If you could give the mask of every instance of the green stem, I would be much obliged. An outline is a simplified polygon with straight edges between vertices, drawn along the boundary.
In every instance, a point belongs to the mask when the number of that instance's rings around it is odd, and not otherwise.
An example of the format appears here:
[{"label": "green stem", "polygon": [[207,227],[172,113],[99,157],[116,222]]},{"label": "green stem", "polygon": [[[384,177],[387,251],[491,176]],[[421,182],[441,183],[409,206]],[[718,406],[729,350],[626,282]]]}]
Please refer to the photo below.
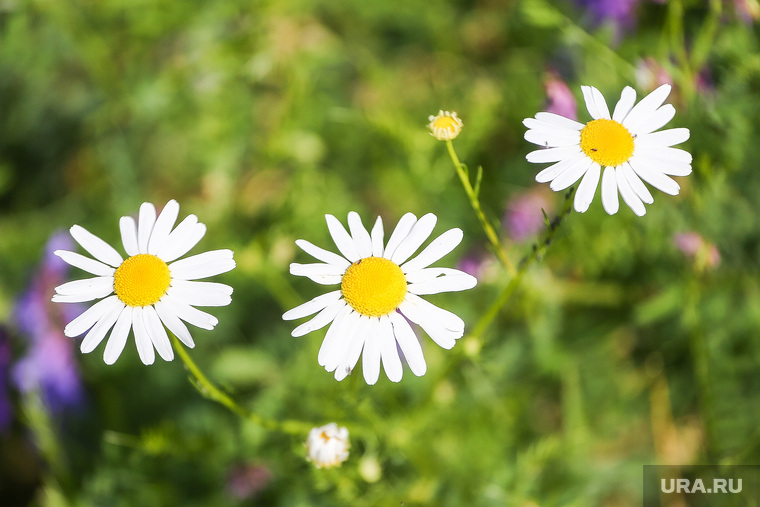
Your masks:
[{"label": "green stem", "polygon": [[215,386],[205,375],[190,357],[184,347],[174,335],[170,333],[174,348],[192,377],[191,381],[201,394],[203,396],[224,406],[237,415],[266,429],[285,433],[302,435],[310,430],[313,425],[300,421],[291,420],[279,421],[269,420],[247,410],[241,406],[228,395]]},{"label": "green stem", "polygon": [[574,187],[568,190],[562,210],[547,225],[547,229],[539,240],[533,244],[530,253],[522,259],[517,272],[502,292],[477,323],[470,334],[476,337],[480,337],[498,314],[500,309],[505,305],[519,285],[526,271],[532,264],[541,259],[552,242],[565,216],[569,214],[572,208],[573,198],[575,191]]},{"label": "green stem", "polygon": [[517,276],[517,271],[504,250],[493,227],[486,217],[479,200],[477,193],[470,183],[468,172],[466,168],[460,161],[455,151],[451,140],[445,140],[447,149],[461,182],[473,208],[477,215],[486,235],[499,259],[512,277]]}]

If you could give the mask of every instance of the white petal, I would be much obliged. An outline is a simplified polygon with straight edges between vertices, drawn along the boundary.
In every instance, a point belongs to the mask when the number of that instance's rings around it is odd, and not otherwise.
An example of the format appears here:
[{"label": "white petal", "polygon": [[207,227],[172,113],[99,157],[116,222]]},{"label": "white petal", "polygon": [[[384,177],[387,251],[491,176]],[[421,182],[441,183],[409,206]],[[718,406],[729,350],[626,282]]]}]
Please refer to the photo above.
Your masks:
[{"label": "white petal", "polygon": [[632,130],[639,125],[642,120],[648,117],[658,109],[663,103],[671,91],[671,85],[664,84],[645,97],[637,104],[633,107],[622,123],[627,129]]},{"label": "white petal", "polygon": [[[355,311],[348,314],[347,318],[351,319],[347,324],[344,333],[344,340],[347,345],[342,358],[335,370],[335,378],[339,381],[343,380],[354,368],[361,354],[366,338],[369,333],[369,328],[370,322],[369,317],[359,315]],[[356,314],[356,317],[351,317]]]},{"label": "white petal", "polygon": [[591,159],[584,157],[564,171],[550,183],[550,188],[555,191],[561,191],[569,187],[575,183],[586,173],[589,168],[595,164]]},{"label": "white petal", "polygon": [[677,163],[668,163],[665,162],[657,164],[657,166],[662,173],[666,175],[675,176],[681,176],[679,177],[687,176],[692,173],[692,169],[690,165]]},{"label": "white petal", "polygon": [[[572,126],[568,125],[558,124],[545,121],[534,118],[527,118],[523,120],[523,124],[529,129],[547,134],[557,134],[566,137],[578,136],[584,125],[573,121],[574,120],[569,120],[572,124]],[[567,120],[565,117],[559,117],[563,120]]]},{"label": "white petal", "polygon": [[408,323],[401,314],[394,312],[389,315],[390,320],[393,325],[393,328],[396,339],[412,372],[418,377],[426,374],[426,364],[420,344],[416,336]]},{"label": "white petal", "polygon": [[297,246],[316,259],[332,265],[340,267],[345,270],[352,264],[344,258],[332,252],[323,249],[305,240],[300,239],[295,241]]},{"label": "white petal", "polygon": [[126,344],[130,329],[132,329],[133,307],[125,306],[121,312],[108,339],[103,356],[104,362],[108,365],[114,364],[121,354]]},{"label": "white petal", "polygon": [[372,256],[372,241],[369,234],[363,225],[360,217],[357,212],[351,211],[348,215],[348,222],[350,231],[357,251],[360,257],[364,258]]},{"label": "white petal", "polygon": [[168,265],[170,270],[172,279],[189,280],[204,278],[227,272],[233,269],[236,265],[233,259],[233,252],[228,249],[220,249],[206,252],[182,259],[174,262]]},{"label": "white petal", "polygon": [[283,320],[294,320],[308,316],[320,311],[330,305],[338,301],[342,295],[340,289],[321,295],[286,312],[282,315]]},{"label": "white petal", "polygon": [[82,353],[89,353],[97,347],[110,329],[114,326],[125,305],[119,301],[117,305],[110,305],[109,309],[85,336],[80,346]]},{"label": "white petal", "polygon": [[654,187],[670,195],[677,195],[680,190],[680,186],[673,180],[659,171],[649,167],[635,156],[628,160],[632,168],[639,177]]},{"label": "white petal", "polygon": [[156,219],[156,211],[154,205],[151,203],[145,202],[140,206],[138,221],[138,248],[140,253],[148,253],[148,244]]},{"label": "white petal", "polygon": [[185,345],[190,348],[194,348],[195,344],[190,333],[185,325],[168,306],[166,306],[163,300],[161,300],[153,305],[159,317],[165,326]]},{"label": "white petal", "polygon": [[631,133],[637,136],[648,134],[661,128],[673,119],[676,112],[675,108],[670,104],[666,104],[661,107],[651,115],[647,117],[634,126],[629,128]]},{"label": "white petal", "polygon": [[544,169],[536,175],[535,180],[540,183],[544,183],[549,182],[554,179],[566,169],[579,161],[587,158],[585,154],[580,152],[572,156],[554,164]]},{"label": "white petal", "polygon": [[147,306],[143,308],[143,318],[149,335],[154,347],[165,361],[172,361],[174,357],[174,353],[167,334],[155,309],[151,306]]},{"label": "white petal", "polygon": [[410,293],[418,295],[425,295],[467,290],[477,286],[477,279],[469,274],[463,273],[456,275],[448,275],[439,277],[423,282],[415,283],[408,285],[407,289]]},{"label": "white petal", "polygon": [[537,120],[554,125],[560,128],[572,129],[577,130],[581,130],[585,125],[574,120],[549,112],[539,112],[534,116]]},{"label": "white petal", "polygon": [[414,258],[400,266],[404,273],[414,272],[427,267],[431,264],[437,261],[452,251],[455,247],[459,245],[463,238],[463,234],[462,230],[458,228],[454,228],[443,233],[426,247],[423,251]]},{"label": "white petal", "polygon": [[166,308],[167,312],[171,312],[179,318],[190,324],[203,329],[212,330],[218,323],[218,319],[211,315],[195,308],[175,299],[170,296],[166,295],[160,301]]},{"label": "white petal", "polygon": [[64,335],[68,337],[75,337],[82,334],[94,325],[105,315],[117,307],[124,306],[118,299],[117,296],[114,295],[97,302],[77,317],[67,324],[64,330]]},{"label": "white petal", "polygon": [[448,268],[442,268],[434,267],[432,268],[427,268],[412,272],[406,274],[407,283],[412,284],[426,282],[441,276],[449,275],[456,276],[462,275],[467,273],[456,269]]},{"label": "white petal", "polygon": [[616,174],[616,181],[620,194],[623,198],[624,202],[630,207],[637,216],[642,216],[646,214],[646,209],[642,202],[633,190],[627,180],[622,167],[617,167],[615,172]]},{"label": "white petal", "polygon": [[606,167],[602,177],[602,189],[601,191],[602,203],[605,210],[609,215],[613,215],[617,213],[619,209],[619,203],[615,171],[614,167]]},{"label": "white petal", "polygon": [[345,268],[329,264],[319,263],[306,264],[290,263],[290,274],[297,276],[304,276],[319,284],[327,285],[340,283],[345,272]]},{"label": "white petal", "polygon": [[381,358],[381,348],[380,323],[378,319],[373,317],[369,319],[371,323],[366,326],[367,334],[364,344],[364,348],[362,356],[362,367],[365,380],[368,385],[374,385],[377,381],[379,377]]},{"label": "white petal", "polygon": [[172,199],[165,206],[155,222],[148,244],[148,254],[156,255],[167,239],[177,219],[179,211],[179,205],[176,200]]},{"label": "white petal", "polygon": [[121,255],[112,247],[107,243],[80,226],[75,225],[69,230],[72,236],[83,248],[99,261],[114,267],[118,267],[123,261]]},{"label": "white petal", "polygon": [[581,152],[580,146],[567,146],[569,147],[550,148],[542,149],[531,152],[526,155],[526,161],[533,163],[540,163],[557,162],[577,154]]},{"label": "white petal", "polygon": [[636,194],[645,204],[653,204],[653,198],[648,189],[627,162],[622,167],[626,178],[631,187]]},{"label": "white petal", "polygon": [[228,306],[231,302],[231,295],[233,290],[230,286],[223,284],[211,282],[185,281],[183,280],[172,280],[171,285],[167,292],[174,298],[182,301],[192,306]]},{"label": "white petal", "polygon": [[150,365],[154,363],[155,357],[155,352],[144,318],[144,307],[135,307],[133,311],[132,325],[134,333],[136,346],[140,360],[146,365]]},{"label": "white petal", "polygon": [[424,313],[446,329],[453,331],[461,337],[464,333],[465,323],[459,316],[447,310],[441,308],[431,303],[424,299],[412,294],[408,294],[405,300],[406,306],[411,306]]},{"label": "white petal", "polygon": [[592,117],[595,119],[610,119],[609,111],[605,99],[599,90],[592,86],[583,86],[581,87],[587,109]]},{"label": "white petal", "polygon": [[127,255],[132,256],[139,254],[139,251],[137,237],[137,230],[135,220],[129,216],[122,216],[119,223],[123,246]]},{"label": "white petal", "polygon": [[55,288],[56,293],[51,300],[55,302],[84,302],[105,297],[113,293],[113,277],[96,277],[87,279],[71,281]]},{"label": "white petal", "polygon": [[402,379],[403,373],[403,369],[399,355],[392,325],[389,316],[380,317],[378,336],[380,343],[380,352],[385,373],[392,382],[398,382]]},{"label": "white petal", "polygon": [[156,255],[167,263],[171,262],[186,254],[202,239],[206,232],[206,227],[203,223],[199,223],[197,217],[191,214],[182,221],[168,236],[158,250]]},{"label": "white petal", "polygon": [[576,192],[574,200],[574,209],[581,214],[587,211],[594,197],[600,178],[601,172],[601,168],[599,164],[594,162],[584,176]]},{"label": "white petal", "polygon": [[318,355],[318,364],[324,367],[329,372],[334,371],[337,367],[345,354],[346,346],[349,341],[346,331],[351,325],[358,325],[358,314],[348,305],[344,305],[331,324],[321,345]]},{"label": "white petal", "polygon": [[634,89],[629,86],[625,86],[621,93],[620,99],[616,105],[612,117],[613,120],[621,124],[631,110],[636,100],[636,93]]},{"label": "white petal", "polygon": [[420,326],[438,345],[445,349],[451,349],[455,344],[456,340],[462,336],[464,332],[457,332],[452,330],[446,329],[442,323],[437,320],[434,314],[428,313],[421,308],[410,301],[408,295],[407,299],[401,304],[399,308],[403,315]]},{"label": "white petal", "polygon": [[383,250],[384,236],[384,232],[382,220],[380,216],[378,216],[374,226],[371,233],[372,251],[372,256],[379,257],[383,257],[384,249]]},{"label": "white petal", "polygon": [[95,260],[77,253],[63,250],[57,250],[53,253],[69,264],[83,270],[89,273],[100,276],[108,276],[112,277],[115,271],[114,268]]},{"label": "white petal", "polygon": [[688,152],[682,149],[669,147],[646,147],[646,149],[641,149],[637,155],[640,155],[667,162],[672,162],[690,165],[692,162],[692,155]]},{"label": "white petal", "polygon": [[415,215],[411,213],[405,213],[399,221],[391,235],[387,244],[383,255],[385,259],[390,259],[390,258],[401,243],[408,235],[411,230],[418,220]]},{"label": "white petal", "polygon": [[563,135],[563,133],[557,132],[549,133],[532,129],[525,132],[524,136],[525,140],[537,145],[545,147],[552,147],[575,146],[580,144],[580,133],[572,130],[570,135]]},{"label": "white petal", "polygon": [[334,320],[338,314],[346,305],[345,301],[339,300],[324,308],[315,316],[305,323],[300,325],[293,330],[291,334],[294,337],[299,337],[322,328]]},{"label": "white petal", "polygon": [[437,217],[433,213],[428,213],[419,219],[407,236],[396,249],[389,260],[399,265],[405,262],[422,244],[431,234],[437,221]]},{"label": "white petal", "polygon": [[690,138],[690,130],[686,128],[674,128],[643,135],[636,138],[635,143],[636,149],[654,147],[667,147],[684,142]]},{"label": "white petal", "polygon": [[337,218],[327,213],[325,216],[329,231],[338,249],[345,258],[352,262],[354,262],[361,258],[351,237]]}]

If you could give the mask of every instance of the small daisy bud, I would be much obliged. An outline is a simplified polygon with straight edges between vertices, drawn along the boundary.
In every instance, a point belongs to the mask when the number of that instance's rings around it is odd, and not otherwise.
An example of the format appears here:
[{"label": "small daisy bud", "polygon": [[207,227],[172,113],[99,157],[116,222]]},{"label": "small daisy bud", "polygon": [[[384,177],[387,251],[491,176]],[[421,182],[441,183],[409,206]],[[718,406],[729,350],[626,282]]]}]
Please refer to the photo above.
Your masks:
[{"label": "small daisy bud", "polygon": [[436,139],[444,141],[447,140],[452,140],[458,136],[463,126],[462,120],[458,118],[456,112],[445,111],[441,110],[436,116],[433,115],[429,116],[429,122],[428,126],[431,131],[431,133]]},{"label": "small daisy bud", "polygon": [[339,466],[348,458],[349,436],[347,428],[339,426],[333,422],[321,427],[313,428],[310,432],[306,443],[307,455],[307,459],[311,462],[318,468],[330,468]]}]

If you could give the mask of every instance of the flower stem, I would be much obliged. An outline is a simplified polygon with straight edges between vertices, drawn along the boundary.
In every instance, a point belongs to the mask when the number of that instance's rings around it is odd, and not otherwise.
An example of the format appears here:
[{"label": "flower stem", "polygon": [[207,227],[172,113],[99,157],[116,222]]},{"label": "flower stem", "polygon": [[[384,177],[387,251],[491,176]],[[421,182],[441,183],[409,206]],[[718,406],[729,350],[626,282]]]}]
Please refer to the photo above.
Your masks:
[{"label": "flower stem", "polygon": [[279,431],[289,434],[296,434],[300,435],[306,433],[311,429],[312,425],[301,421],[290,420],[276,421],[264,418],[245,409],[211,382],[191,358],[184,347],[174,335],[169,333],[176,351],[186,368],[192,376],[191,381],[201,395],[224,406],[241,417],[268,430]]},{"label": "flower stem", "polygon": [[445,140],[447,149],[462,184],[469,200],[480,221],[486,235],[499,259],[509,273],[514,278],[517,274],[517,270],[506,254],[493,227],[486,217],[479,200],[477,191],[471,185],[467,168],[460,161],[455,151],[451,140]]},{"label": "flower stem", "polygon": [[552,220],[547,222],[547,228],[541,238],[532,246],[531,250],[520,262],[519,267],[516,273],[502,292],[477,323],[470,334],[475,337],[480,337],[486,329],[498,314],[499,310],[504,306],[520,283],[524,274],[531,265],[542,258],[548,248],[551,244],[565,216],[569,214],[572,208],[573,198],[576,189],[573,187],[567,191],[564,204],[562,209]]}]

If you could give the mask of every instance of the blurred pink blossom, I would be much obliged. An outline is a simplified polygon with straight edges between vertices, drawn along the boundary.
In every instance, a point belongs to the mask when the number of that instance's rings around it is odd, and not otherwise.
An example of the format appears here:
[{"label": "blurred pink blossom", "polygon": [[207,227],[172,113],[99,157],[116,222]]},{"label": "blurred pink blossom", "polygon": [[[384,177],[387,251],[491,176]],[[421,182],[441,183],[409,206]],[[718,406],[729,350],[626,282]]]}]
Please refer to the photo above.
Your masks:
[{"label": "blurred pink blossom", "polygon": [[720,253],[715,245],[707,241],[700,235],[697,232],[691,231],[674,234],[673,239],[674,245],[688,258],[701,263],[708,269],[714,269],[720,264],[721,260]]},{"label": "blurred pink blossom", "polygon": [[544,110],[575,120],[577,119],[577,104],[574,96],[565,82],[560,79],[554,72],[550,71],[547,74],[544,84],[547,93],[548,103]]},{"label": "blurred pink blossom", "polygon": [[229,472],[227,482],[227,490],[235,499],[244,500],[254,498],[267,487],[272,478],[272,474],[268,468],[259,464],[243,464],[235,467]]},{"label": "blurred pink blossom", "polygon": [[653,91],[655,89],[664,84],[673,84],[672,78],[665,68],[656,60],[650,57],[647,57],[640,60],[636,63],[635,77],[638,88],[647,92]]},{"label": "blurred pink blossom", "polygon": [[532,237],[542,230],[545,225],[542,209],[549,215],[554,211],[554,202],[551,198],[551,192],[547,192],[545,186],[537,187],[516,195],[509,201],[503,220],[503,226],[513,240],[520,242]]}]

